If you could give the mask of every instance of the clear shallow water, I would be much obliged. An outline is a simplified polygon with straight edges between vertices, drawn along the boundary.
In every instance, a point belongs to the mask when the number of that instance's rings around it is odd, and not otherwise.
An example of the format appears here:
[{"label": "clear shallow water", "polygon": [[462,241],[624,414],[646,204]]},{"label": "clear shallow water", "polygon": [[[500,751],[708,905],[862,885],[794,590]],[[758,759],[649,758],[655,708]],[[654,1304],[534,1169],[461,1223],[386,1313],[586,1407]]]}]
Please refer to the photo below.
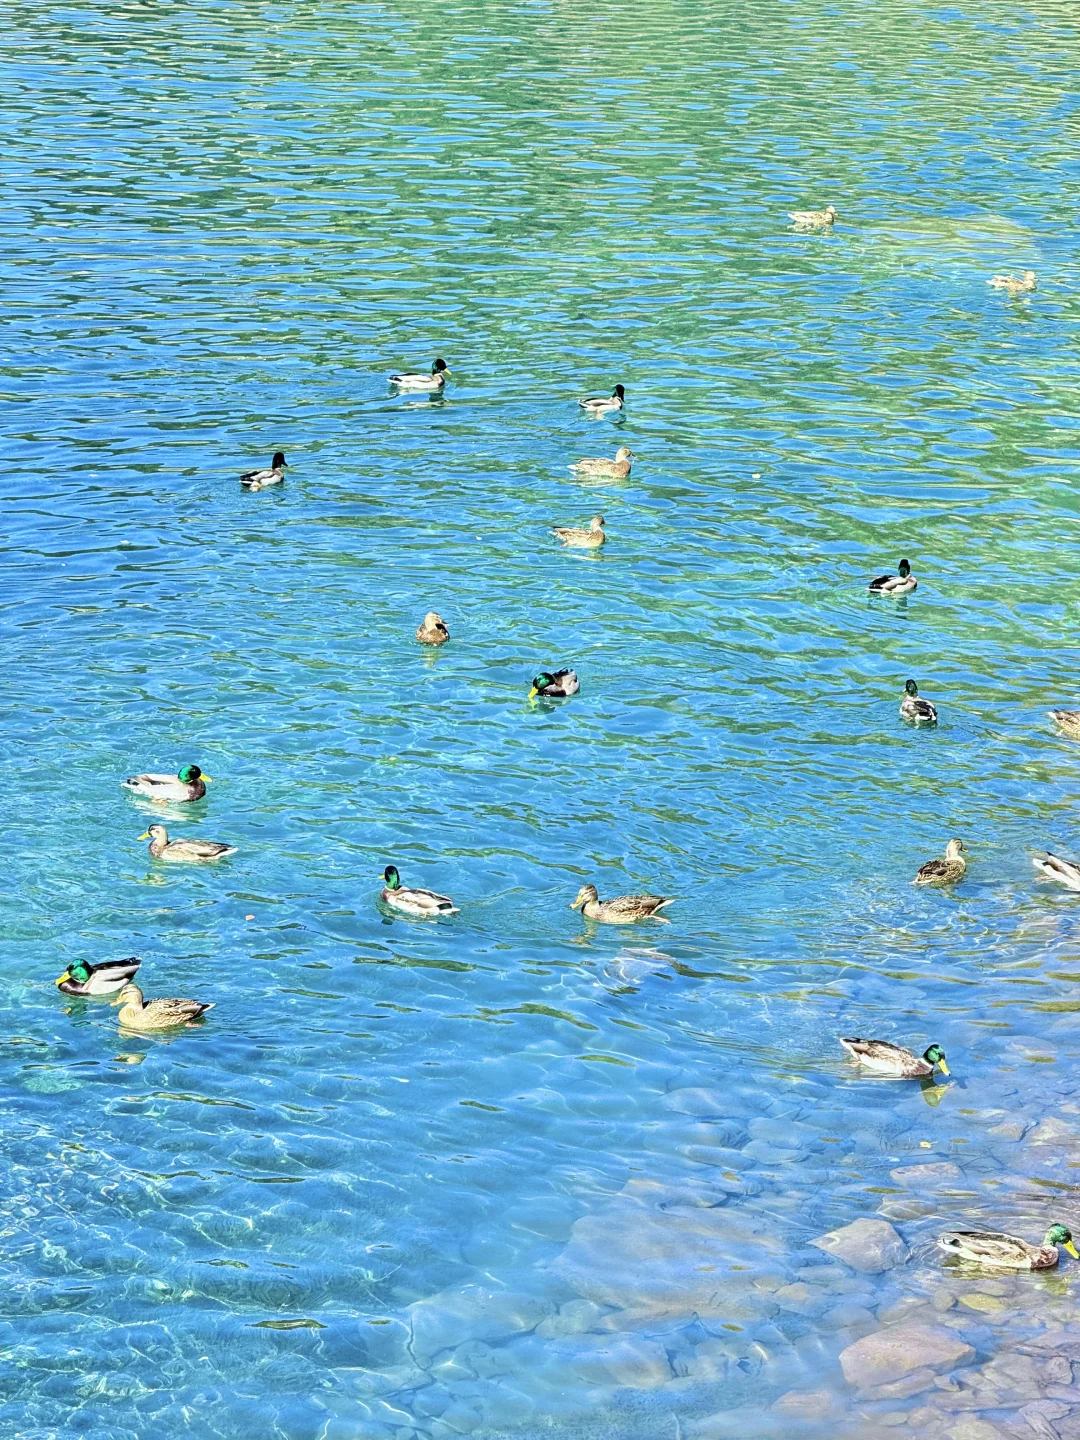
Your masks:
[{"label": "clear shallow water", "polygon": [[[20,8],[3,129],[8,219],[0,264],[10,314],[5,379],[5,885],[0,1423],[29,1437],[608,1437],[948,1433],[972,1417],[1022,1435],[1030,1402],[1061,1436],[1079,1433],[1058,1361],[1077,1341],[1073,1269],[1033,1279],[944,1278],[932,1241],[946,1225],[1001,1226],[1037,1238],[1052,1217],[1076,1221],[1078,910],[1030,869],[1035,846],[1076,851],[1077,747],[1051,734],[1044,710],[1076,701],[1076,580],[1075,29],[1068,6],[978,5],[936,11],[892,2],[749,15],[733,6],[319,6]],[[912,1317],[951,1329],[975,1349],[955,1382],[870,1399],[845,1384],[837,1355],[860,1336]],[[113,1009],[61,998],[51,981],[71,959],[143,955],[146,992],[215,1000],[205,1028],[161,1040],[119,1036]],[[236,842],[240,854],[214,870],[161,869],[136,842],[149,811],[117,788],[124,774],[193,760],[217,777],[206,801],[165,818],[174,832]],[[854,1078],[834,1043],[839,1032],[945,1045],[955,1079],[930,1091]],[[834,1225],[889,1216],[911,1256],[877,1276],[855,1273],[808,1244]],[[679,896],[668,927],[590,928],[565,907],[586,878],[607,894],[645,887]],[[375,901],[386,862],[456,898],[462,914],[436,926],[381,914]],[[910,876],[955,833],[971,846],[971,874],[954,895],[913,891]],[[444,402],[388,396],[384,376],[443,354],[455,373]],[[626,484],[584,487],[564,467],[627,442],[641,457]],[[546,531],[602,510],[610,538],[602,556],[561,553]],[[583,692],[559,708],[524,703],[537,668],[576,665]],[[922,580],[909,601],[869,601],[864,584],[907,553]],[[908,673],[941,708],[937,730],[911,734],[895,712]],[[281,490],[246,496],[234,478],[282,445],[293,468]],[[842,220],[831,236],[792,235],[785,210],[834,199]],[[1032,265],[1041,289],[1022,303],[987,290],[989,273]],[[572,403],[622,380],[626,414],[593,424]],[[447,617],[454,639],[430,655],[411,636],[429,607]],[[957,1167],[917,1182],[891,1174],[922,1159]]]}]

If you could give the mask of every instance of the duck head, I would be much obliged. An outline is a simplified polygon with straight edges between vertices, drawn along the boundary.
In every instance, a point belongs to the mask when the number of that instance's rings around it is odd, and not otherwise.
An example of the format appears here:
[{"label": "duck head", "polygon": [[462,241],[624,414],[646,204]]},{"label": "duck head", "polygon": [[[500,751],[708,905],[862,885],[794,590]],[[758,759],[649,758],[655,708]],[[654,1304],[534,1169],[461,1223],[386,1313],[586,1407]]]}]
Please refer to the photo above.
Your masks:
[{"label": "duck head", "polygon": [[928,1047],[922,1058],[933,1067],[939,1068],[947,1076],[951,1075],[945,1060],[945,1054],[941,1046],[935,1043]]},{"label": "duck head", "polygon": [[90,979],[91,971],[85,962],[78,961],[68,967],[65,971],[55,982],[58,987],[69,981],[73,981],[78,984],[84,984]]},{"label": "duck head", "polygon": [[1074,1258],[1080,1259],[1080,1253],[1073,1242],[1072,1233],[1068,1227],[1060,1223],[1055,1223],[1046,1231],[1045,1244],[1055,1246],[1060,1245]]}]

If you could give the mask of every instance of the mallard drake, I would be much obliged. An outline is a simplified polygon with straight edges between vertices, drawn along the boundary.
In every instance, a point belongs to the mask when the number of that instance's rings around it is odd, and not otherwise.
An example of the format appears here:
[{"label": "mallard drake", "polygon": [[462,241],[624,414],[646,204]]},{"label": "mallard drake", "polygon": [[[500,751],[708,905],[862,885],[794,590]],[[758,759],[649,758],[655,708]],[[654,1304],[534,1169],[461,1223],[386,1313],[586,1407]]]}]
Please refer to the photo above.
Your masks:
[{"label": "mallard drake", "polygon": [[249,471],[240,476],[240,483],[252,491],[256,491],[282,482],[284,478],[283,469],[288,467],[283,452],[275,452],[269,468]]},{"label": "mallard drake", "polygon": [[388,865],[383,872],[384,886],[380,897],[383,902],[406,913],[425,917],[460,913],[450,897],[426,889],[403,887],[396,866]]},{"label": "mallard drake", "polygon": [[1046,713],[1057,723],[1063,733],[1070,738],[1080,739],[1080,711],[1057,709]]},{"label": "mallard drake", "polygon": [[670,923],[667,918],[658,914],[659,910],[673,903],[675,897],[644,895],[619,896],[607,901],[600,901],[596,887],[591,884],[582,885],[570,909],[579,909],[586,918],[601,922],[615,924],[628,924],[650,918],[662,923]]},{"label": "mallard drake", "polygon": [[897,575],[882,575],[871,581],[868,588],[870,592],[897,596],[913,592],[917,587],[918,582],[915,576],[911,574],[911,568],[908,560],[904,557],[899,563]]},{"label": "mallard drake", "polygon": [[179,838],[170,841],[166,827],[160,824],[152,824],[137,840],[150,839],[149,853],[153,859],[178,862],[198,862],[211,861],[237,853],[237,847],[218,842]]},{"label": "mallard drake", "polygon": [[924,723],[935,724],[938,718],[936,708],[931,702],[919,697],[917,684],[912,678],[905,681],[905,696],[898,711],[901,717],[916,724]]},{"label": "mallard drake", "polygon": [[949,1254],[970,1262],[1016,1270],[1040,1270],[1052,1268],[1059,1263],[1058,1245],[1062,1246],[1073,1258],[1080,1259],[1069,1228],[1060,1222],[1048,1227],[1042,1246],[1033,1245],[1019,1238],[1000,1232],[961,1231],[944,1233],[938,1238],[937,1245]]},{"label": "mallard drake", "polygon": [[595,515],[591,520],[588,528],[563,527],[555,527],[551,533],[562,541],[567,547],[586,548],[595,548],[603,545],[606,541],[604,529],[605,522],[603,516]]},{"label": "mallard drake", "polygon": [[449,629],[437,612],[428,612],[415,633],[415,637],[420,643],[437,646],[444,644],[450,637]]},{"label": "mallard drake", "polygon": [[192,1024],[203,1016],[205,1012],[214,1007],[214,1002],[201,1002],[179,998],[161,998],[145,1001],[141,990],[135,984],[126,984],[113,1004],[122,1006],[118,1016],[120,1027],[131,1030],[154,1031],[169,1029]]},{"label": "mallard drake", "polygon": [[578,405],[591,415],[598,416],[620,410],[624,407],[625,390],[623,384],[616,384],[610,397],[592,397],[579,399]]},{"label": "mallard drake", "polygon": [[920,866],[913,883],[921,885],[934,884],[954,884],[964,877],[967,865],[962,853],[966,848],[960,839],[951,839],[947,844],[944,858],[936,858]]},{"label": "mallard drake", "polygon": [[858,1064],[879,1074],[905,1078],[922,1078],[932,1075],[935,1068],[939,1068],[946,1077],[950,1074],[942,1047],[936,1043],[929,1046],[921,1058],[909,1049],[884,1041],[858,1038],[841,1038],[839,1042]]},{"label": "mallard drake", "polygon": [[1009,295],[1015,297],[1019,295],[1032,292],[1037,289],[1037,280],[1035,272],[1031,270],[1025,270],[1020,277],[1009,274],[1001,274],[993,276],[987,283],[992,288],[1007,291]]},{"label": "mallard drake", "polygon": [[182,767],[176,775],[160,773],[145,773],[130,777],[121,783],[123,787],[139,795],[161,802],[194,802],[206,796],[206,782],[212,783],[212,777],[204,774],[198,766],[189,764]]},{"label": "mallard drake", "polygon": [[1080,864],[1057,856],[1050,852],[1045,852],[1041,855],[1034,856],[1032,862],[1035,868],[1041,871],[1049,878],[1058,882],[1075,891],[1080,891]]},{"label": "mallard drake", "polygon": [[580,686],[575,670],[563,668],[553,672],[541,672],[534,677],[528,697],[529,701],[538,696],[545,698],[569,697],[579,692]]},{"label": "mallard drake", "polygon": [[436,358],[432,366],[431,373],[427,375],[420,373],[402,373],[394,374],[389,377],[389,383],[400,390],[429,392],[441,390],[445,383],[445,377],[452,374],[443,358]]},{"label": "mallard drake", "polygon": [[788,212],[789,217],[796,226],[804,228],[821,228],[830,227],[838,217],[836,206],[830,203],[823,210],[811,210]]},{"label": "mallard drake", "polygon": [[620,446],[613,460],[605,457],[585,458],[568,467],[571,473],[580,476],[593,476],[610,479],[624,479],[630,474],[634,453],[627,446]]},{"label": "mallard drake", "polygon": [[141,964],[139,957],[131,957],[125,960],[105,962],[93,965],[83,960],[72,963],[54,983],[65,994],[83,996],[95,996],[113,994],[124,987],[135,975]]}]

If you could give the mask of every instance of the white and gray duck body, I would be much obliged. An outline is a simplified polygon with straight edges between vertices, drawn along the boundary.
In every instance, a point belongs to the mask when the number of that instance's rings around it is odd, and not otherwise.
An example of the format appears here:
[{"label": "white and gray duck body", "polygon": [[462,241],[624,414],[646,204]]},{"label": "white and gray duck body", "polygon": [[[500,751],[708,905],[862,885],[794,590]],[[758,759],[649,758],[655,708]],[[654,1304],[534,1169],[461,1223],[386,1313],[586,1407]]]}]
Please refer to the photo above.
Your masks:
[{"label": "white and gray duck body", "polygon": [[593,416],[598,416],[619,411],[624,408],[625,396],[625,388],[621,383],[615,385],[610,396],[590,397],[579,399],[578,404],[587,413]]},{"label": "white and gray duck body", "polygon": [[397,868],[388,864],[383,873],[384,885],[380,897],[383,903],[404,913],[427,918],[460,913],[451,898],[427,889],[403,886]]},{"label": "white and gray duck body", "polygon": [[433,363],[430,374],[404,372],[394,374],[389,377],[389,383],[400,391],[421,392],[438,392],[444,388],[446,376],[452,374],[443,358],[437,357]]},{"label": "white and gray duck body", "polygon": [[141,964],[140,957],[129,957],[123,960],[102,962],[95,965],[82,960],[73,962],[54,983],[65,994],[80,996],[101,996],[115,994],[133,979]]},{"label": "white and gray duck body", "polygon": [[912,678],[905,681],[905,695],[899,708],[900,717],[914,724],[936,724],[938,718],[936,707],[929,701],[919,696],[917,684]]},{"label": "white and gray duck body", "polygon": [[281,483],[284,479],[284,469],[288,468],[283,451],[274,453],[270,467],[250,471],[240,476],[240,484],[253,492]]},{"label": "white and gray duck body", "polygon": [[175,774],[149,772],[130,777],[121,782],[123,787],[134,793],[158,802],[189,803],[202,799],[206,793],[206,782],[212,782],[212,778],[202,772],[199,766],[191,764],[184,766]]},{"label": "white and gray duck body", "polygon": [[907,558],[902,558],[899,563],[897,575],[887,574],[877,577],[869,583],[868,589],[871,593],[895,596],[900,596],[913,592],[917,589],[918,581],[911,571],[910,563]]}]

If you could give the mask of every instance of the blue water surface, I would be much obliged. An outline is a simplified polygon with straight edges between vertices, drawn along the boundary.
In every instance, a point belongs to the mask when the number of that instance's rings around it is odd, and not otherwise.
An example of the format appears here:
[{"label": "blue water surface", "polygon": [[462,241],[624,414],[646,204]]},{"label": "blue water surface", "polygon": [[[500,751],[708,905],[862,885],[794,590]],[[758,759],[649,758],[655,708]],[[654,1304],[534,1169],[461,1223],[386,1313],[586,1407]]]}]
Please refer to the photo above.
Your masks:
[{"label": "blue water surface", "polygon": [[[706,1440],[774,1436],[953,1435],[957,1413],[1011,1426],[1050,1383],[1041,1370],[1008,1391],[993,1364],[1078,1345],[1075,1275],[950,1278],[933,1245],[943,1227],[1003,1227],[1037,1241],[1052,1218],[1077,1221],[1079,930],[1075,897],[1038,879],[1030,858],[1040,846],[1077,854],[1078,752],[1044,712],[1079,702],[1076,13],[1061,3],[700,3],[280,4],[93,0],[77,7],[15,6],[4,119],[4,738],[0,1433],[36,1440],[534,1440]],[[899,1323],[933,1324],[972,1348],[963,1379],[887,1395],[850,1383],[837,1357],[861,1337]],[[63,997],[52,982],[68,963],[133,955],[146,993],[215,1002],[202,1027],[151,1037],[125,1034],[107,1003]],[[859,1078],[835,1041],[842,1033],[945,1046],[953,1079],[925,1087]],[[894,1222],[908,1258],[878,1274],[845,1267],[809,1241],[862,1216]],[[597,927],[568,908],[588,880],[607,896],[642,890],[676,897],[665,926]],[[120,790],[125,775],[188,763],[216,777],[205,800],[163,811]],[[239,849],[214,867],[162,867],[136,838],[151,821]],[[385,864],[455,899],[460,915],[427,923],[379,908]],[[912,875],[955,834],[969,845],[970,874],[954,892],[913,890]],[[443,355],[454,372],[443,397],[394,395],[385,376]],[[638,457],[628,481],[587,485],[567,465],[626,443]],[[567,664],[582,678],[572,701],[528,703],[532,675]],[[905,555],[921,582],[907,600],[871,599],[865,586]],[[940,708],[939,726],[915,733],[897,715],[907,676]],[[602,553],[564,551],[548,531],[605,516]],[[283,448],[287,483],[249,495],[235,478]],[[834,201],[841,218],[830,233],[793,232],[786,211]],[[626,384],[625,412],[593,422],[574,401]],[[1031,266],[1038,292],[1013,300],[985,282]],[[412,639],[429,608],[453,633],[438,652]],[[1080,1433],[1080,1390],[1048,1416],[1062,1437]]]}]

